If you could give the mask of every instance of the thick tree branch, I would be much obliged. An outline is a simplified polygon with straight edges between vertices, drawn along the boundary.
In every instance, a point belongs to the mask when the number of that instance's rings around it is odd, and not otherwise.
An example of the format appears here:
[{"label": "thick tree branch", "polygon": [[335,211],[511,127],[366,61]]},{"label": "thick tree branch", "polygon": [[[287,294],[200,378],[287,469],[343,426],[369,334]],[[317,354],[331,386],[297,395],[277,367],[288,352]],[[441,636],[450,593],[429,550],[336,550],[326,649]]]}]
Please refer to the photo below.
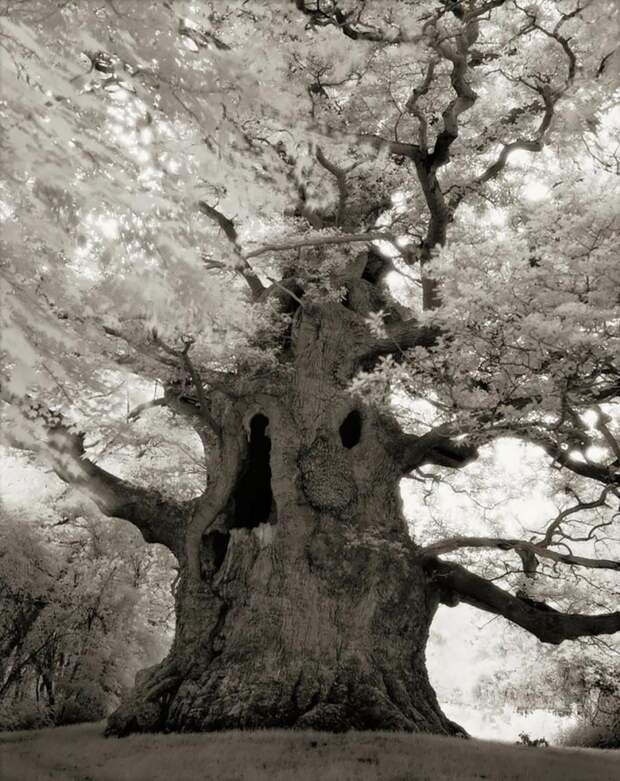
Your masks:
[{"label": "thick tree branch", "polygon": [[[244,278],[248,284],[254,297],[258,298],[265,290],[264,286],[243,255],[238,240],[238,234],[233,222],[214,207],[203,201],[199,201],[198,205],[202,213],[217,224],[221,229],[232,247],[235,255],[239,260],[238,264],[234,267]],[[217,262],[212,264],[217,267],[223,266]]]},{"label": "thick tree branch", "polygon": [[418,347],[424,347],[428,348],[434,346],[441,335],[440,331],[437,327],[421,325],[417,319],[413,318],[405,321],[386,324],[384,328],[384,336],[376,338],[361,359],[362,363],[367,367],[376,359],[382,356],[402,353],[406,350]]},{"label": "thick tree branch", "polygon": [[146,541],[163,544],[175,554],[179,552],[184,527],[193,503],[180,503],[164,498],[158,491],[135,486],[108,472],[84,456],[84,435],[70,430],[64,422],[61,415],[31,402],[27,399],[17,399],[2,390],[2,400],[7,402],[18,412],[18,424],[12,432],[7,432],[7,439],[13,447],[39,452],[49,460],[55,472],[61,480],[82,490],[92,499],[103,514],[129,521],[137,527]]},{"label": "thick tree branch", "polygon": [[425,268],[432,258],[434,249],[445,244],[447,237],[447,229],[453,218],[453,212],[449,208],[437,177],[437,171],[434,165],[428,164],[429,157],[425,159],[419,159],[415,162],[418,179],[425,199],[429,214],[429,220],[425,236],[422,242],[418,256],[420,263],[424,311],[430,311],[438,308],[441,302],[437,280],[428,275]]},{"label": "thick tree branch", "polygon": [[[576,56],[570,45],[570,40],[561,35],[559,30],[566,21],[582,12],[586,6],[578,4],[572,12],[562,15],[552,31],[545,29],[536,22],[536,11],[522,8],[515,2],[516,7],[528,17],[528,26],[519,34],[523,35],[535,30],[554,40],[561,46],[567,61],[567,75],[563,87],[555,90],[541,78],[534,76],[535,82],[528,81],[522,78],[518,80],[542,98],[544,109],[538,128],[529,138],[523,137],[502,145],[498,157],[477,177],[468,184],[459,188],[450,200],[450,209],[455,210],[463,199],[467,190],[475,190],[480,186],[494,179],[504,170],[511,154],[516,151],[540,152],[544,146],[546,136],[554,117],[556,105],[574,81],[577,64]],[[522,109],[514,109],[509,116],[508,123],[512,124],[512,118],[525,111],[529,106]]]},{"label": "thick tree branch", "polygon": [[543,149],[545,136],[553,118],[557,99],[546,84],[535,88],[544,101],[544,112],[537,130],[531,138],[521,138],[511,142],[503,144],[496,160],[485,169],[481,174],[468,184],[459,188],[450,199],[450,208],[454,211],[459,206],[467,191],[475,190],[480,186],[494,179],[504,170],[511,154],[516,151],[526,151],[534,153],[539,152]]},{"label": "thick tree branch", "polygon": [[[544,112],[538,127],[532,138],[522,138],[502,145],[497,159],[480,175],[468,184],[458,187],[447,201],[437,177],[437,171],[450,161],[450,149],[459,136],[459,119],[462,114],[472,108],[477,99],[477,94],[470,84],[470,52],[479,35],[479,19],[484,5],[485,11],[501,6],[502,2],[491,2],[464,12],[459,3],[457,16],[462,22],[461,29],[455,37],[454,46],[449,42],[437,27],[437,19],[431,19],[425,26],[429,43],[438,55],[452,64],[450,79],[455,95],[442,114],[442,127],[436,139],[432,153],[424,152],[423,148],[426,144],[426,125],[416,106],[416,93],[412,94],[410,110],[420,121],[421,148],[408,156],[414,160],[418,177],[429,212],[429,223],[419,256],[422,271],[423,305],[425,310],[435,309],[441,304],[437,282],[424,273],[424,266],[430,261],[434,247],[445,245],[448,228],[458,207],[468,191],[476,190],[482,185],[498,176],[504,169],[511,153],[518,150],[537,152],[543,148],[546,135],[554,116],[555,105],[574,80],[576,69],[576,59],[568,40],[558,32],[562,23],[581,11],[581,7],[570,14],[564,14],[552,32],[538,26],[530,13],[528,31],[534,29],[557,41],[568,59],[568,72],[564,88],[555,91],[541,77],[535,85],[520,79],[527,86],[535,91],[543,100]],[[428,88],[426,81],[433,76],[430,67],[422,88]]]},{"label": "thick tree branch", "polygon": [[531,436],[516,434],[519,438],[541,446],[554,462],[574,473],[597,481],[605,485],[620,486],[620,465],[614,464],[608,466],[586,461],[579,461],[573,458],[571,449],[564,449],[561,444],[551,439],[538,434]]},{"label": "thick tree branch", "polygon": [[135,486],[113,475],[82,456],[78,456],[75,450],[75,445],[71,445],[66,432],[57,430],[52,432],[49,440],[54,470],[61,479],[81,489],[90,496],[103,514],[129,521],[139,529],[146,542],[163,544],[177,555],[180,549],[180,542],[189,511],[188,506],[164,498],[158,491]]},{"label": "thick tree branch", "polygon": [[328,160],[319,146],[316,151],[317,160],[321,166],[327,170],[335,178],[338,191],[338,205],[335,220],[336,227],[340,226],[343,222],[346,203],[348,196],[348,190],[346,182],[347,175],[356,167],[356,163],[346,168],[341,167]]},{"label": "thick tree branch", "polygon": [[[429,223],[419,254],[422,278],[423,310],[436,309],[441,303],[437,281],[425,273],[425,267],[431,260],[434,248],[445,245],[449,223],[453,220],[454,209],[447,203],[437,175],[439,169],[450,161],[450,150],[459,135],[459,120],[461,115],[473,107],[478,96],[471,86],[468,62],[470,48],[477,40],[479,33],[478,9],[472,8],[469,13],[463,15],[461,28],[455,37],[454,47],[431,21],[426,26],[429,43],[439,57],[451,62],[450,78],[454,96],[442,113],[442,127],[436,138],[433,151],[417,155],[414,159],[416,171],[429,213]],[[429,66],[422,90],[428,90],[434,70]],[[415,114],[417,96],[414,90],[412,108]],[[426,143],[425,124],[421,124],[422,138]]]},{"label": "thick tree branch", "polygon": [[530,602],[506,592],[485,579],[474,574],[459,565],[442,561],[434,557],[424,559],[424,567],[439,588],[442,601],[452,606],[457,603],[458,599],[479,609],[499,615],[520,626],[535,636],[542,642],[558,644],[565,640],[571,640],[586,636],[595,636],[603,634],[611,634],[620,631],[620,611],[598,615],[564,614],[551,608],[539,607]]},{"label": "thick tree branch", "polygon": [[270,252],[279,252],[306,247],[311,247],[366,242],[377,241],[382,240],[390,242],[394,242],[398,236],[391,233],[384,231],[357,234],[345,234],[322,236],[306,237],[293,237],[280,242],[269,243],[244,254],[245,260]]},{"label": "thick tree branch", "polygon": [[387,140],[375,134],[366,134],[357,134],[353,139],[359,144],[368,146],[379,152],[387,152],[391,155],[398,157],[402,157],[414,160],[420,159],[421,154],[421,150],[419,146],[415,144]]},{"label": "thick tree branch", "polygon": [[455,95],[442,114],[443,126],[436,139],[433,151],[429,158],[429,163],[434,171],[449,161],[450,148],[459,135],[459,119],[461,114],[472,108],[478,96],[469,83],[469,69],[467,61],[470,47],[476,42],[479,32],[478,17],[466,15],[462,29],[456,36],[456,46],[452,47],[439,33],[431,40],[431,44],[437,53],[452,63],[450,78]]},{"label": "thick tree branch", "polygon": [[427,94],[433,81],[434,73],[438,60],[434,59],[429,61],[422,83],[414,87],[410,96],[406,102],[405,108],[408,113],[416,118],[419,124],[418,131],[419,148],[424,155],[428,152],[428,123],[423,111],[418,107],[418,102],[421,97]]},{"label": "thick tree branch", "polygon": [[[362,19],[365,3],[361,4],[356,14],[351,11],[343,11],[335,0],[328,0],[321,5],[321,0],[311,0],[310,5],[307,0],[293,0],[297,9],[311,20],[309,24],[314,27],[324,27],[331,26],[337,28],[348,38],[355,41],[359,40],[387,44],[400,44],[417,42],[424,38],[424,35],[412,35],[399,28],[391,32],[387,32],[373,25],[365,23]],[[472,3],[467,15],[471,19],[479,17],[504,4],[507,0],[487,0],[476,6]],[[462,16],[461,2],[445,2],[446,7],[438,9],[433,16],[433,20],[437,20],[450,10],[457,16]]]},{"label": "thick tree branch", "polygon": [[456,441],[452,438],[453,434],[449,425],[443,425],[435,428],[422,435],[416,435],[402,433],[395,443],[395,450],[394,455],[400,466],[404,475],[419,467],[428,464],[458,469],[465,467],[479,456],[477,448],[465,442]]}]

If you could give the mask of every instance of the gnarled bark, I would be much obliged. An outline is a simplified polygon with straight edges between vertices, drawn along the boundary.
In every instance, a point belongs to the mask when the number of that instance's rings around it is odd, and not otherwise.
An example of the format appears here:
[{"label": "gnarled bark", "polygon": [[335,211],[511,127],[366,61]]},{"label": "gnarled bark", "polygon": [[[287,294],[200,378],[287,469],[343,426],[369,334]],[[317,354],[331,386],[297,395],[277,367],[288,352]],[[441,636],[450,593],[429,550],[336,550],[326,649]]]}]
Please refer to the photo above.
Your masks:
[{"label": "gnarled bark", "polygon": [[334,303],[304,306],[297,312],[291,336],[290,368],[269,385],[247,384],[246,393],[224,396],[218,407],[220,442],[213,452],[208,491],[194,503],[177,556],[181,573],[176,596],[177,628],[173,648],[164,663],[138,676],[134,692],[110,718],[107,732],[120,735],[137,730],[212,730],[228,728],[307,727],[331,730],[386,729],[462,734],[462,729],[443,716],[427,676],[424,656],[430,623],[439,601],[455,604],[459,599],[510,619],[546,642],[617,630],[618,616],[567,616],[535,606],[454,565],[439,560],[411,543],[402,512],[398,485],[403,472],[428,461],[459,467],[475,456],[475,450],[450,439],[452,432],[442,427],[420,437],[403,434],[394,420],[353,398],[346,388],[369,344],[363,309],[377,304],[353,285],[348,307]]},{"label": "gnarled bark", "polygon": [[116,735],[143,729],[210,730],[225,728],[287,727],[397,729],[456,734],[461,730],[442,714],[426,673],[424,655],[429,629],[438,601],[438,590],[411,554],[412,547],[402,513],[398,487],[403,467],[393,453],[394,431],[379,414],[355,401],[346,389],[368,339],[363,319],[336,303],[300,311],[293,333],[293,371],[280,394],[253,393],[227,401],[221,418],[222,442],[208,491],[196,504],[179,558],[181,576],[177,591],[177,627],[174,645],[165,663],[139,677],[134,693],[110,719],[108,730]]},{"label": "gnarled bark", "polygon": [[[180,574],[176,593],[177,633],[167,660],[137,676],[135,689],[110,718],[107,733],[121,735],[134,731],[275,727],[387,729],[463,734],[441,711],[426,672],[424,655],[430,624],[439,601],[452,605],[460,600],[508,618],[547,643],[619,630],[620,613],[603,616],[566,615],[506,592],[462,568],[438,559],[412,544],[402,512],[398,483],[404,473],[426,462],[459,468],[476,456],[476,449],[453,438],[456,432],[443,425],[419,437],[402,433],[394,419],[350,395],[348,385],[371,343],[364,317],[381,306],[380,293],[359,278],[349,280],[347,303],[304,304],[295,312],[286,364],[266,378],[232,375],[230,389],[219,381],[207,390],[201,371],[190,362],[187,353],[163,346],[188,372],[198,399],[189,406],[209,453],[208,486],[202,497],[180,504],[115,477],[84,457],[82,438],[51,418],[48,445],[57,474],[87,490],[104,513],[128,519],[141,530],[146,540],[166,544],[178,558]],[[482,539],[478,543],[543,555],[537,547],[516,541]]]}]

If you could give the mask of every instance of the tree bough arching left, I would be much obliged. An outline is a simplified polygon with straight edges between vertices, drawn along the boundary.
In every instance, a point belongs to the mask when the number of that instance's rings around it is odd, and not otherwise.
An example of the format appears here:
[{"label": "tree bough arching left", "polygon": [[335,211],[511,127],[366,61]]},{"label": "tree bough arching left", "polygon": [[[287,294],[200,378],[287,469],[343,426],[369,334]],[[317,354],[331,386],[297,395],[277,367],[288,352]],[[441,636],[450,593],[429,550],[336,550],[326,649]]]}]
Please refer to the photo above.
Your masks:
[{"label": "tree bough arching left", "polygon": [[[595,532],[612,524],[620,495],[618,380],[617,158],[613,154],[616,5],[610,0],[540,0],[525,6],[513,0],[365,0],[263,0],[259,2],[27,2],[2,11],[4,174],[0,187],[3,228],[3,380],[6,443],[47,459],[60,479],[81,489],[104,515],[134,523],[147,541],[168,547],[178,563],[175,640],[165,661],[138,674],[135,688],[110,717],[107,732],[275,727],[396,730],[464,734],[441,710],[426,671],[425,650],[437,606],[463,602],[505,618],[549,644],[618,632],[620,612],[588,612],[540,597],[546,578],[558,572],[618,573],[612,543]],[[557,518],[525,535],[450,532],[422,541],[403,509],[400,484],[408,475],[434,483],[479,461],[494,444],[510,437],[542,450],[562,501]],[[200,442],[205,478],[187,496],[119,474],[104,461],[110,447],[131,454],[132,434],[162,407]],[[105,401],[116,382],[156,384],[152,399],[121,415]],[[498,555],[465,568],[457,556],[477,549]],[[608,516],[590,527],[580,514],[595,507]],[[512,566],[498,586],[491,569],[504,560]]]}]

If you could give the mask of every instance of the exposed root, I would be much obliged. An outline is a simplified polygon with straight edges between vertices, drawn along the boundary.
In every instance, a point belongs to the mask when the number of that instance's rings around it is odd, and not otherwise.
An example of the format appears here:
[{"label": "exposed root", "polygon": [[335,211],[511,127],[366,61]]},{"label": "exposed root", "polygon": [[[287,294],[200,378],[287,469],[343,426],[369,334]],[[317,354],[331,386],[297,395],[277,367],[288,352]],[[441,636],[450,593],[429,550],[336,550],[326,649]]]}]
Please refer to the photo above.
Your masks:
[{"label": "exposed root", "polygon": [[182,681],[182,676],[174,660],[167,660],[137,674],[134,688],[130,695],[109,717],[105,732],[106,736],[123,737],[135,732],[155,732],[163,730],[168,703]]}]

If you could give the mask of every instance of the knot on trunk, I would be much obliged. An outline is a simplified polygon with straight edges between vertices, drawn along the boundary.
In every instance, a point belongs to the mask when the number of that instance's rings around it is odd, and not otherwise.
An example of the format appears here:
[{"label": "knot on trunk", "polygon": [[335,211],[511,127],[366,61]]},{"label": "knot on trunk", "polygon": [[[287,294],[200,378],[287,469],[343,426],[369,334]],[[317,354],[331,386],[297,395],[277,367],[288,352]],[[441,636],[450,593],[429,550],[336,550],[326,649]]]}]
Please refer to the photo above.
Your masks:
[{"label": "knot on trunk", "polygon": [[324,437],[318,437],[310,447],[301,454],[299,462],[303,491],[309,503],[317,509],[338,512],[343,510],[355,500],[357,493],[352,470],[348,457],[340,447],[336,447]]}]

